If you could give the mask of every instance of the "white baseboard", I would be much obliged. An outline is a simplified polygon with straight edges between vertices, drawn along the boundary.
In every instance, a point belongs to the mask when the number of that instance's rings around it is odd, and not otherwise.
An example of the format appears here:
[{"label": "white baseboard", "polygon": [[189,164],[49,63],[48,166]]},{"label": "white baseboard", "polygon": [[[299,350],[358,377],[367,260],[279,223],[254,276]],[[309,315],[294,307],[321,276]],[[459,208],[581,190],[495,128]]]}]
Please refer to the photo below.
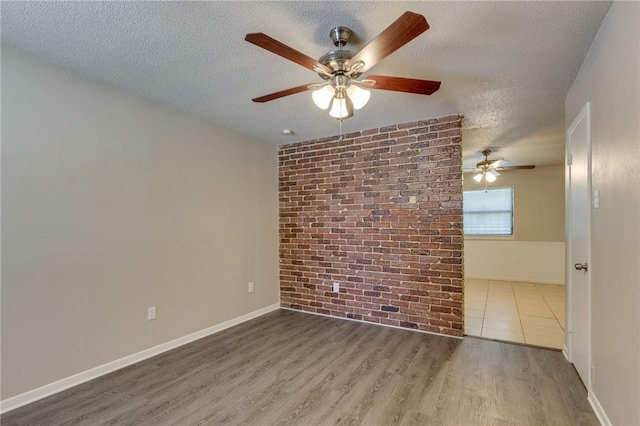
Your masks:
[{"label": "white baseboard", "polygon": [[[587,399],[589,403],[597,417],[601,425],[606,426],[611,426],[612,424],[598,400],[591,390],[587,390],[588,394]],[[564,344],[562,352],[566,360],[570,363],[569,352],[568,347]]]},{"label": "white baseboard", "polygon": [[588,400],[598,419],[603,426],[611,426],[612,424],[598,400],[591,390],[588,393]]},{"label": "white baseboard", "polygon": [[281,309],[300,313],[307,314],[322,316],[335,319],[355,322],[372,325],[393,328],[406,331],[409,331],[427,334],[457,339],[463,339],[463,337],[454,336],[438,333],[415,329],[402,327],[379,323],[372,322],[351,318],[341,317],[324,314],[313,312],[309,312],[302,310],[290,308],[281,307]]},{"label": "white baseboard", "polygon": [[210,327],[130,355],[57,381],[7,399],[0,401],[0,413],[5,413],[12,410],[75,386],[149,358],[218,332],[276,310],[280,308],[281,304],[277,303]]},{"label": "white baseboard", "polygon": [[526,282],[544,284],[560,285],[563,286],[566,284],[562,281],[550,280],[544,280],[532,278],[515,277],[494,275],[488,276],[476,275],[478,274],[471,275],[465,274],[465,278],[476,279],[505,281]]}]

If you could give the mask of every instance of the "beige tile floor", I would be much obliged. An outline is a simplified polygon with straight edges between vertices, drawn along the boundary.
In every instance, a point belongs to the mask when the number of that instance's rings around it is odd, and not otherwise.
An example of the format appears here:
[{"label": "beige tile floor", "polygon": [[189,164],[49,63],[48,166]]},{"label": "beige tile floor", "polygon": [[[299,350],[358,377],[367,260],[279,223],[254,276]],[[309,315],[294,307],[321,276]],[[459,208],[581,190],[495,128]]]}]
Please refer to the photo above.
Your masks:
[{"label": "beige tile floor", "polygon": [[564,343],[565,311],[565,293],[564,286],[518,282],[474,279],[466,279],[465,284],[465,331],[467,335],[561,349]]}]

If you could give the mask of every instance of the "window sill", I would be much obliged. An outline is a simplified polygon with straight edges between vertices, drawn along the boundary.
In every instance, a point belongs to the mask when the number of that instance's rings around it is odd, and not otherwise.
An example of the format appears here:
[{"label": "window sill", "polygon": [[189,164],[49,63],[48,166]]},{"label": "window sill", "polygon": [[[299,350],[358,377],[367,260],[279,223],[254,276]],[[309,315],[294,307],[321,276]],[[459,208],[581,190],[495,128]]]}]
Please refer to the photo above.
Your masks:
[{"label": "window sill", "polygon": [[495,236],[487,235],[489,236],[472,235],[466,236],[468,235],[463,235],[464,239],[473,240],[491,240],[504,241],[515,240],[515,236],[511,235],[507,236]]}]

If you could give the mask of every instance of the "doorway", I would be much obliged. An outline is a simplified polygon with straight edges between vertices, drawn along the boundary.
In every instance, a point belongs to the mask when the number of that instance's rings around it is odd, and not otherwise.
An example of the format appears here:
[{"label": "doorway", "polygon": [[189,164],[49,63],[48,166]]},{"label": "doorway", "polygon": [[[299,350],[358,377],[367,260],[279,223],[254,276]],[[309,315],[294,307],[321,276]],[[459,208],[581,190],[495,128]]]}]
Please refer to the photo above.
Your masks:
[{"label": "doorway", "polygon": [[513,170],[501,174],[489,189],[494,192],[510,189],[509,205],[499,204],[492,199],[486,200],[483,205],[491,222],[484,225],[490,226],[494,224],[492,216],[496,211],[511,216],[510,226],[501,235],[479,234],[470,224],[475,225],[480,211],[467,195],[487,191],[483,184],[471,179],[465,179],[463,190],[465,285],[464,293],[465,313],[465,331],[467,335],[563,350],[565,343],[566,313],[565,306],[566,273],[565,188],[565,167],[562,153],[555,164],[537,167],[527,170]]}]

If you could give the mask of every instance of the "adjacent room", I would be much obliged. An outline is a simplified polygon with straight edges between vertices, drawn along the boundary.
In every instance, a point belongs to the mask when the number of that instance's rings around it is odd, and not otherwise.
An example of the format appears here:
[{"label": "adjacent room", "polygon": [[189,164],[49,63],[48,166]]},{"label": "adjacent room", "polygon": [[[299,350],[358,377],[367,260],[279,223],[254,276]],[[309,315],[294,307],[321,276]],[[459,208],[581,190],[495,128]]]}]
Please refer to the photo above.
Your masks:
[{"label": "adjacent room", "polygon": [[301,2],[19,2],[1,1],[1,147],[0,420],[3,425],[127,425],[503,424],[640,424],[640,54],[640,2]]},{"label": "adjacent room", "polygon": [[564,165],[538,165],[502,166],[505,160],[496,160],[494,169],[500,174],[491,184],[474,172],[465,175],[464,185],[465,235],[465,334],[560,349],[564,348],[566,323],[565,246],[565,198]]}]

